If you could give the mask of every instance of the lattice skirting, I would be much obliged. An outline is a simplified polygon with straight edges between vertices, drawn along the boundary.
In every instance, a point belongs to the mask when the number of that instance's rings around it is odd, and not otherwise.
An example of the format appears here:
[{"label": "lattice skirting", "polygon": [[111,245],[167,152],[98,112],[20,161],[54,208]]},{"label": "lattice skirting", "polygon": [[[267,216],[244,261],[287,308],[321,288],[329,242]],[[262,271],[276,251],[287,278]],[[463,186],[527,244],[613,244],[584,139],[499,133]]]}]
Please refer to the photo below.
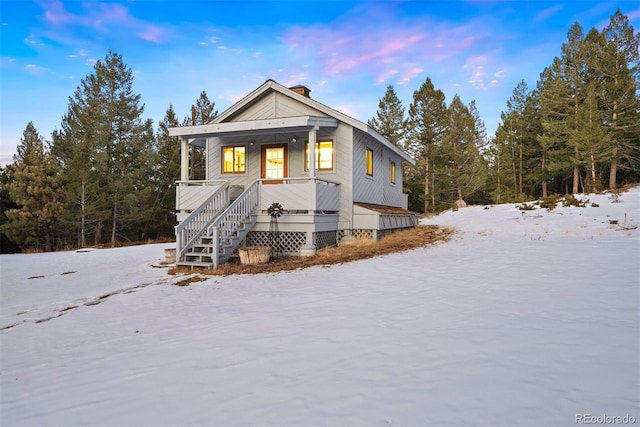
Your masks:
[{"label": "lattice skirting", "polygon": [[[357,239],[364,239],[373,240],[374,236],[374,230],[368,229],[350,229],[350,235]],[[340,230],[338,233],[339,240],[342,240],[347,234],[348,236],[347,230]]]},{"label": "lattice skirting", "polygon": [[314,233],[314,238],[317,251],[318,250],[331,246],[337,246],[337,231],[326,231],[324,232],[320,232]]},{"label": "lattice skirting", "polygon": [[[372,229],[354,229],[347,233],[347,230],[331,231],[327,231],[314,233],[314,243],[318,250],[328,247],[337,245],[337,242],[349,234],[357,239],[365,239],[372,240],[377,233],[377,239],[402,229],[396,229],[378,230],[376,234]],[[295,256],[299,255],[300,248],[306,244],[306,232],[279,232],[280,253],[284,255]],[[266,231],[250,231],[241,246],[271,246],[274,244],[270,232]],[[233,252],[232,256],[237,257],[238,253],[237,249]]]},{"label": "lattice skirting", "polygon": [[[379,239],[387,235],[393,234],[395,232],[409,228],[414,228],[412,227],[405,227],[403,228],[397,228],[381,230],[377,230],[367,229],[353,229],[350,233],[354,238],[359,239],[364,239],[373,240],[375,235]],[[347,234],[348,236],[347,230],[339,230],[338,233],[338,240],[342,240]]]}]

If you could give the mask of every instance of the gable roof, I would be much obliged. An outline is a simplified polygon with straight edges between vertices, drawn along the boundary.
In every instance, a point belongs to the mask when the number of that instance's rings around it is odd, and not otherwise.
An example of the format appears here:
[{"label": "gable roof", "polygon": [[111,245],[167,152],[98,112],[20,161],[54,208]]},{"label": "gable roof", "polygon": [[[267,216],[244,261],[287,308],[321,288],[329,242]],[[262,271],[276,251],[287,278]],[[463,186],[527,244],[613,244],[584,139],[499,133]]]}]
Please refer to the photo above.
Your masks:
[{"label": "gable roof", "polygon": [[268,91],[275,91],[280,93],[336,119],[364,132],[371,136],[404,160],[415,165],[415,160],[405,152],[396,146],[372,128],[367,124],[338,111],[315,100],[300,94],[270,79],[227,109],[210,122],[210,124],[219,124],[224,122],[237,113],[248,107],[251,103],[259,98]]}]

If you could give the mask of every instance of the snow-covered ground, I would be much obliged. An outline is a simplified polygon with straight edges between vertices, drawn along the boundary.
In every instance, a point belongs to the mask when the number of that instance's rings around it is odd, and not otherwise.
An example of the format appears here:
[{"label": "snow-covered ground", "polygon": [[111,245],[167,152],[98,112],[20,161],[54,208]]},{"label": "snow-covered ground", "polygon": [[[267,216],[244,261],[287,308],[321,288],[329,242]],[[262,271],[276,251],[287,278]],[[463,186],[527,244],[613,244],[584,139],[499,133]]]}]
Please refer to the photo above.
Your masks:
[{"label": "snow-covered ground", "polygon": [[569,426],[591,421],[640,420],[640,229],[631,229],[640,223],[640,188],[634,188],[614,203],[607,195],[589,195],[588,206],[520,211],[513,205],[464,208],[422,222],[455,226],[459,231],[451,241],[406,252],[350,263],[275,274],[215,277],[183,287],[172,285],[183,277],[168,276],[166,269],[153,267],[163,260],[165,244],[84,252],[0,256],[0,426],[28,425],[281,426]]}]

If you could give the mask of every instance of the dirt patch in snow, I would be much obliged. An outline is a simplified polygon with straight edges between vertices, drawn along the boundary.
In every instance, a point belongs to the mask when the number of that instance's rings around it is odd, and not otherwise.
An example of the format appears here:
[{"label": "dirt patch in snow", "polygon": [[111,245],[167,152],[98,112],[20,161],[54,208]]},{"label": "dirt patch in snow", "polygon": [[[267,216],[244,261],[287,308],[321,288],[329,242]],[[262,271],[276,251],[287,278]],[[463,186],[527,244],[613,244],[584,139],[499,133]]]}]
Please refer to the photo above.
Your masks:
[{"label": "dirt patch in snow", "polygon": [[[239,260],[233,259],[221,265],[216,269],[198,269],[199,273],[204,274],[225,276],[235,274],[252,274],[293,270],[320,265],[330,265],[359,260],[387,254],[409,250],[449,239],[455,229],[433,225],[420,225],[414,228],[400,231],[384,237],[375,242],[368,240],[357,240],[347,245],[329,248],[319,251],[317,255],[312,257],[281,257],[272,260],[268,263],[259,265],[242,265]],[[169,274],[187,274],[193,272],[189,267],[175,267],[169,270]]]}]

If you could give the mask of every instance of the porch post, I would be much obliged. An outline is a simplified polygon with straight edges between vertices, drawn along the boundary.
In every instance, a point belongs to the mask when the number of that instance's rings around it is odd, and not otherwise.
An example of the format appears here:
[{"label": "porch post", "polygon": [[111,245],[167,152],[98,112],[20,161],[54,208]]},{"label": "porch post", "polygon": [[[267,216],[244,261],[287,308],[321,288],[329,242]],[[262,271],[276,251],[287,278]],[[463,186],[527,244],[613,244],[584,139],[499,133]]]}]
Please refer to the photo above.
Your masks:
[{"label": "porch post", "polygon": [[180,181],[188,181],[189,177],[189,152],[188,141],[184,136],[181,140],[181,176]]},{"label": "porch post", "polygon": [[317,123],[309,129],[308,139],[309,141],[309,178],[316,178],[315,150],[316,142],[316,133],[319,127]]}]

